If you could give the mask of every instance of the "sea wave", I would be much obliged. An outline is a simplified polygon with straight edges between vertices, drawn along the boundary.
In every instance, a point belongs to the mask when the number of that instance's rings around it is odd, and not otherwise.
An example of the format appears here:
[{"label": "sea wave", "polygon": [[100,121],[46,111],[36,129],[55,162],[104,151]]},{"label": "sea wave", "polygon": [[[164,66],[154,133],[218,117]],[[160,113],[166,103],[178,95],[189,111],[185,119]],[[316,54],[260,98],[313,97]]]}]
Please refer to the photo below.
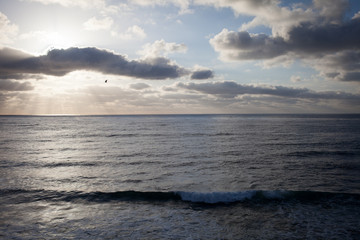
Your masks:
[{"label": "sea wave", "polygon": [[345,202],[350,202],[354,201],[359,205],[360,198],[360,194],[352,193],[333,193],[329,192],[299,191],[275,190],[272,191],[254,190],[231,192],[196,192],[174,191],[165,192],[149,191],[148,192],[138,191],[98,192],[63,191],[41,190],[4,189],[0,191],[0,198],[2,203],[10,201],[12,203],[19,203],[41,201],[55,201],[78,202],[90,202],[103,203],[115,201],[125,201],[132,202],[141,201],[150,202],[173,201],[178,201],[203,204],[224,204],[246,202],[263,203],[275,201],[304,201],[309,202],[314,201],[327,200]]}]

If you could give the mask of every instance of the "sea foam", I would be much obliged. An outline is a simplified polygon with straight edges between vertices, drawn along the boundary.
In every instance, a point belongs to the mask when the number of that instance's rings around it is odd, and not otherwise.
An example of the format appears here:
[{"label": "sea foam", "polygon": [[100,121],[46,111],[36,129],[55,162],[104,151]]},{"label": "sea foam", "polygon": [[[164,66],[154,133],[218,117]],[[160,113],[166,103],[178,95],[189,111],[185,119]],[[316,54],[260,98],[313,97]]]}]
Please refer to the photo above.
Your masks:
[{"label": "sea foam", "polygon": [[210,204],[219,203],[229,203],[233,202],[242,201],[253,198],[257,191],[253,191],[249,190],[251,191],[231,192],[212,192],[208,193],[196,192],[177,192],[178,196],[179,194],[181,198],[184,201],[196,202],[201,203],[212,203]]}]

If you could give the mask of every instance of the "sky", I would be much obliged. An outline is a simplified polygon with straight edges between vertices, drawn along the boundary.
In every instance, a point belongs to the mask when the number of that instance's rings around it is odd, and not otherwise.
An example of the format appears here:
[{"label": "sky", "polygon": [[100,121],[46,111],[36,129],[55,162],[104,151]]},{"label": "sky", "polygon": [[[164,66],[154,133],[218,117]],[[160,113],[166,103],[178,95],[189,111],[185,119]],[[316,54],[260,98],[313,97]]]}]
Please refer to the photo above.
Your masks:
[{"label": "sky", "polygon": [[352,0],[177,0],[1,0],[0,8],[0,114],[42,115],[63,114],[227,114],[266,113],[360,113],[360,1]]}]

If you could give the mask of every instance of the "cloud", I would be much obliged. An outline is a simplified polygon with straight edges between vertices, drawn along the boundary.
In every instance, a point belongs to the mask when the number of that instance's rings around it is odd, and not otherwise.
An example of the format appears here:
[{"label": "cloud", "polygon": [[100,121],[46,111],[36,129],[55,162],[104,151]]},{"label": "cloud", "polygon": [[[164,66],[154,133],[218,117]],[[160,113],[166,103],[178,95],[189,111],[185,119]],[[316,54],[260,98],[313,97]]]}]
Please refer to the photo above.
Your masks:
[{"label": "cloud", "polygon": [[83,48],[74,47],[66,49],[54,49],[49,51],[46,55],[36,56],[30,56],[17,50],[6,48],[0,50],[0,77],[6,77],[10,75],[33,74],[41,74],[57,76],[63,76],[70,72],[78,70],[85,70],[101,72],[100,73],[126,76],[145,79],[170,79],[177,78],[191,74],[191,71],[177,65],[166,58],[162,57],[134,60],[129,60],[123,56],[109,51],[91,47]]},{"label": "cloud", "polygon": [[102,19],[99,19],[95,17],[92,17],[83,24],[84,28],[89,31],[107,30],[110,29],[113,23],[113,21],[110,17],[106,17]]},{"label": "cloud", "polygon": [[34,57],[33,56],[33,55],[26,53],[22,51],[10,48],[0,48],[0,79],[10,79],[17,80],[33,78],[37,79],[41,79],[41,77],[37,75],[23,73],[21,72],[7,71],[3,71],[1,70],[1,66],[20,61],[22,61],[25,59]]},{"label": "cloud", "polygon": [[143,29],[137,25],[134,25],[130,27],[123,33],[119,33],[115,31],[113,31],[110,33],[114,36],[124,40],[128,40],[143,39],[147,36],[144,30],[145,29]]},{"label": "cloud", "polygon": [[354,19],[341,25],[334,25],[330,24],[317,26],[309,22],[305,22],[296,27],[293,27],[288,33],[288,39],[281,37],[275,37],[264,34],[251,34],[245,31],[237,32],[231,31],[224,29],[218,34],[210,40],[211,45],[221,54],[222,59],[227,60],[244,60],[267,59],[276,57],[290,53],[294,53],[301,57],[331,53],[344,50],[355,49],[360,49],[360,19]]},{"label": "cloud", "polygon": [[277,10],[281,9],[278,5],[278,1],[276,0],[259,0],[255,1],[251,0],[240,0],[236,1],[228,0],[194,0],[194,3],[200,5],[206,5],[213,6],[217,8],[231,8],[236,14],[240,14],[253,15],[251,16],[258,15],[260,11],[264,14],[269,10],[274,10],[279,11]]},{"label": "cloud", "polygon": [[108,51],[95,48],[70,48],[68,49],[55,49],[50,51],[45,55],[34,57],[26,58],[16,61],[1,64],[0,69],[1,76],[4,73],[34,73],[58,76],[62,76],[70,72],[77,70],[90,70],[97,71],[108,74],[121,75],[149,79],[157,79],[176,78],[185,74],[186,70],[176,65],[173,65],[169,60],[164,58],[160,59],[154,59],[151,61],[132,61],[127,59],[123,56]]},{"label": "cloud", "polygon": [[142,50],[138,51],[138,53],[146,58],[151,57],[167,56],[168,54],[177,52],[182,53],[186,52],[188,47],[184,44],[178,44],[174,42],[167,42],[162,39],[161,40],[157,40],[153,43],[152,44],[148,43],[144,45]]},{"label": "cloud", "polygon": [[29,91],[34,89],[34,87],[28,82],[22,82],[14,81],[6,79],[1,79],[0,82],[0,91]]},{"label": "cloud", "polygon": [[173,5],[179,8],[180,8],[179,14],[193,13],[192,12],[191,10],[189,10],[190,3],[190,0],[150,0],[152,1],[146,0],[133,0],[129,1],[129,0],[127,1],[132,4],[136,4],[142,6],[150,6],[161,5],[159,6]]},{"label": "cloud", "polygon": [[212,78],[214,77],[214,74],[212,70],[206,69],[200,69],[193,71],[193,73],[191,75],[191,79],[200,80]]},{"label": "cloud", "polygon": [[286,4],[288,5],[283,7],[281,3],[287,1],[273,0],[239,0],[235,1],[229,0],[194,0],[194,4],[213,6],[219,8],[231,8],[236,15],[243,14],[241,15],[255,16],[249,23],[245,23],[239,28],[243,31],[261,25],[266,26],[271,28],[273,36],[280,36],[286,39],[288,35],[289,30],[295,26],[297,26],[303,22],[307,22],[330,23],[330,24],[341,23],[346,10],[348,6],[348,0],[337,0],[333,1],[321,0],[313,0],[312,4],[308,4],[301,2],[302,1],[292,4]]},{"label": "cloud", "polygon": [[337,52],[333,54],[329,54],[321,58],[321,61],[315,58],[304,60],[308,65],[312,66],[319,71],[322,76],[329,79],[333,79],[341,81],[353,81],[360,82],[360,50],[348,50]]},{"label": "cloud", "polygon": [[18,31],[18,26],[14,24],[13,25],[7,17],[7,16],[0,12],[0,33],[1,31],[0,38],[0,46],[12,43],[15,36],[17,35]]},{"label": "cloud", "polygon": [[[158,89],[144,88],[145,91],[133,91],[138,87],[136,82],[132,87],[120,87],[112,85],[85,85],[73,90],[44,95],[38,91],[0,91],[0,113],[5,114],[118,114],[150,114],[173,113],[286,113],[298,113],[311,112],[315,113],[346,112],[350,113],[358,112],[359,95],[348,95],[343,92],[315,92],[305,89],[294,89],[295,92],[323,93],[322,97],[306,98],[286,97],[291,93],[286,93],[290,88],[280,89],[270,86],[251,86],[238,84],[234,85],[222,82],[203,84],[177,83],[166,86],[177,91],[165,91],[164,87]],[[273,89],[278,93],[270,94],[265,94],[261,92],[269,89]],[[228,89],[237,88],[227,97]],[[340,95],[335,97],[330,94]]]},{"label": "cloud", "polygon": [[180,88],[212,95],[216,95],[225,98],[234,98],[241,95],[267,95],[281,97],[285,98],[304,99],[338,99],[345,100],[354,101],[360,104],[360,95],[343,92],[326,91],[322,92],[318,92],[305,88],[294,88],[279,86],[268,86],[264,85],[260,86],[246,85],[239,84],[235,82],[229,81],[225,81],[223,82],[192,83],[177,83],[176,87]]},{"label": "cloud", "polygon": [[212,70],[205,67],[199,65],[195,65],[195,67],[193,69],[192,73],[190,77],[193,80],[200,80],[209,79],[214,77],[214,72]]},{"label": "cloud", "polygon": [[70,8],[80,8],[83,10],[95,10],[103,14],[116,14],[120,12],[128,11],[129,9],[128,5],[126,3],[122,3],[118,1],[96,0],[21,0],[23,1],[32,2],[36,2],[45,5],[59,5],[63,7]]},{"label": "cloud", "polygon": [[324,18],[326,22],[329,22],[333,24],[341,23],[342,19],[344,16],[345,11],[348,7],[348,0],[338,0],[334,1],[322,0],[313,0],[314,8],[319,10],[320,11],[319,15]]},{"label": "cloud", "polygon": [[292,75],[290,79],[292,83],[293,81],[294,83],[299,82],[301,81],[301,77],[299,76],[293,75],[293,77]]},{"label": "cloud", "polygon": [[274,36],[280,36],[285,37],[288,29],[292,26],[296,25],[300,22],[315,18],[315,14],[307,9],[304,9],[295,4],[288,7],[283,7],[279,5],[281,1],[275,0],[259,0],[255,1],[251,0],[240,0],[236,1],[226,0],[195,0],[196,4],[213,6],[219,8],[231,8],[236,15],[243,15],[254,16],[253,20],[249,22],[242,25],[240,30],[247,30],[256,26],[263,25],[271,28]]},{"label": "cloud", "polygon": [[26,1],[32,2],[36,2],[41,3],[46,5],[55,4],[62,5],[60,6],[67,7],[72,7],[91,8],[99,8],[105,6],[105,1],[103,0],[75,0],[77,1],[71,0],[28,0]]},{"label": "cloud", "polygon": [[24,60],[23,59],[34,57],[32,55],[16,49],[10,48],[4,47],[6,48],[0,48],[0,64],[2,65],[8,63]]},{"label": "cloud", "polygon": [[210,39],[210,43],[216,51],[220,53],[220,58],[225,61],[247,60],[266,59],[273,58],[284,54],[288,51],[288,47],[286,43],[283,38],[279,37],[271,37],[265,34],[251,34],[245,31],[239,32],[230,31],[226,29],[224,29],[219,33],[214,38]]},{"label": "cloud", "polygon": [[130,88],[132,89],[139,90],[143,90],[151,87],[151,86],[145,83],[133,83],[135,84],[130,84]]},{"label": "cloud", "polygon": [[354,15],[352,19],[359,19],[360,17],[360,11]]},{"label": "cloud", "polygon": [[290,40],[286,41],[290,48],[289,50],[296,52],[299,54],[305,53],[305,54],[309,55],[325,53],[332,53],[338,51],[356,49],[360,50],[360,19],[353,19],[348,22],[342,24],[336,25],[331,24],[321,25],[315,25],[309,22],[305,22],[298,26],[293,28],[289,32],[289,39]]}]

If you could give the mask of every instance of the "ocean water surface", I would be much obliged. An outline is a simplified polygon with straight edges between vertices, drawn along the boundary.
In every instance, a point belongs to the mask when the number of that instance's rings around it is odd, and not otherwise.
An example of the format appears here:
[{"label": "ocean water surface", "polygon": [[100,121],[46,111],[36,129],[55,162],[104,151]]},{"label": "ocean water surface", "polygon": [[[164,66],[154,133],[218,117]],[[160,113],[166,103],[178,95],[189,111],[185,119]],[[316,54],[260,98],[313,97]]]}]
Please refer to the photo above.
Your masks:
[{"label": "ocean water surface", "polygon": [[144,115],[136,116],[0,116],[0,239],[360,239],[360,115]]}]

